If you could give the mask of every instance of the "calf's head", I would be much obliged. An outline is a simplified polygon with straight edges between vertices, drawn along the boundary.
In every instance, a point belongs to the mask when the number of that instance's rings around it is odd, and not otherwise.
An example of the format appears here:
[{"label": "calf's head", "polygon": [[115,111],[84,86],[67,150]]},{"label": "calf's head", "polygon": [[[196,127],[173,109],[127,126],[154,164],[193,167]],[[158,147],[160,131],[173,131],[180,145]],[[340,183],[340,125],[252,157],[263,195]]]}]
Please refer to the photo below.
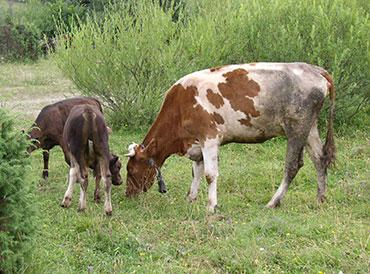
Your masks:
[{"label": "calf's head", "polygon": [[122,184],[122,180],[121,175],[119,172],[121,171],[121,162],[117,156],[113,154],[110,160],[109,161],[109,170],[112,176],[112,184],[116,185],[117,186],[121,184]]},{"label": "calf's head", "polygon": [[44,146],[44,140],[43,135],[40,128],[39,128],[35,125],[34,124],[30,131],[28,131],[26,135],[28,140],[30,141],[30,145],[27,148],[27,152],[30,153],[39,148]]},{"label": "calf's head", "polygon": [[122,183],[122,179],[120,175],[121,163],[118,157],[119,156],[113,155],[112,156],[109,162],[109,167],[111,174],[112,184],[115,185],[121,185]]},{"label": "calf's head", "polygon": [[143,191],[146,192],[153,184],[155,180],[155,177],[159,170],[154,161],[152,157],[152,152],[155,148],[154,139],[147,146],[135,144],[131,144],[128,149],[129,151],[127,155],[129,159],[127,166],[127,177],[126,196],[130,197],[138,194]]}]

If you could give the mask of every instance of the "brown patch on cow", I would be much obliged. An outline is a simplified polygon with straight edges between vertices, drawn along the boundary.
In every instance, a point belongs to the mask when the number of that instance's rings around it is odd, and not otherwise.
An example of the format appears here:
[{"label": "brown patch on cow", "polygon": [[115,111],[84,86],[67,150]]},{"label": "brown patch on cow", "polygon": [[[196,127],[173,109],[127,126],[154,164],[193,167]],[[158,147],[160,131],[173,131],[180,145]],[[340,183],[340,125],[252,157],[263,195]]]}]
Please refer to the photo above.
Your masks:
[{"label": "brown patch on cow", "polygon": [[238,121],[243,125],[248,126],[252,126],[251,121],[250,123],[251,119],[248,115],[246,119],[239,119]]},{"label": "brown patch on cow", "polygon": [[252,66],[256,66],[256,63],[251,63],[248,65]]},{"label": "brown patch on cow", "polygon": [[206,95],[209,102],[214,105],[217,109],[224,105],[224,101],[221,95],[217,94],[219,93],[214,93],[211,89],[207,89],[207,95]]},{"label": "brown patch on cow", "polygon": [[204,176],[206,177],[206,180],[208,184],[211,184],[212,182],[212,177],[208,175]]},{"label": "brown patch on cow", "polygon": [[213,72],[221,70],[224,66],[219,66],[211,68],[210,67],[210,72]]},{"label": "brown patch on cow", "polygon": [[239,120],[241,124],[251,126],[250,121],[251,117],[256,117],[260,116],[260,112],[255,109],[253,100],[247,97],[253,97],[257,96],[260,90],[258,83],[253,80],[248,78],[246,70],[240,68],[223,74],[226,79],[226,83],[219,83],[218,87],[221,93],[225,98],[229,100],[232,108],[236,111],[240,111],[246,114],[248,118]]},{"label": "brown patch on cow", "polygon": [[[156,138],[158,143],[158,147],[164,146],[166,149],[161,149],[159,157],[159,166],[163,162],[166,157],[172,153],[177,153],[181,155],[185,154],[192,144],[203,141],[207,138],[214,138],[218,135],[217,127],[217,123],[223,121],[222,117],[218,117],[209,113],[197,102],[195,98],[198,94],[198,89],[194,86],[189,86],[185,88],[179,83],[170,89],[166,96],[160,112],[144,140],[143,144],[147,145],[151,139]],[[162,139],[165,143],[162,144]],[[155,136],[161,136],[160,138]]]},{"label": "brown patch on cow", "polygon": [[219,114],[215,112],[214,111],[212,115],[214,119],[217,124],[224,124],[225,121],[224,121],[223,117]]}]

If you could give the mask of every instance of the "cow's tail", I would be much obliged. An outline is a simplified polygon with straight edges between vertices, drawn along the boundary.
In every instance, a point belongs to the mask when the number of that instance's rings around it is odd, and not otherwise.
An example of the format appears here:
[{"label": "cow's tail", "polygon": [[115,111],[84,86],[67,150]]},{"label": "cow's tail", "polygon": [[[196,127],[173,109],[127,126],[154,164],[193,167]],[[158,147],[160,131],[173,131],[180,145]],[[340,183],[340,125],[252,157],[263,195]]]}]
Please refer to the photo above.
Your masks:
[{"label": "cow's tail", "polygon": [[321,161],[325,169],[325,170],[333,164],[335,160],[335,155],[336,149],[334,139],[334,126],[333,126],[335,115],[335,101],[336,93],[334,84],[332,76],[328,73],[328,72],[324,71],[320,73],[327,81],[328,82],[328,86],[330,102],[328,121],[327,130],[326,141],[323,148],[323,156]]}]

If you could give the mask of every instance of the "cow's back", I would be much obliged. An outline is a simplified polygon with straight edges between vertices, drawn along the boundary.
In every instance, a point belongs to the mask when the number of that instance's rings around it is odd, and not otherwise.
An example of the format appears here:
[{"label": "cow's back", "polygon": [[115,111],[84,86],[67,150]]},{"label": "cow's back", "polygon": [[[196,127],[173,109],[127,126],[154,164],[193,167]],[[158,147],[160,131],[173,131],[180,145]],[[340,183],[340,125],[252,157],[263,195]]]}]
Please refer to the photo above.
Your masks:
[{"label": "cow's back", "polygon": [[42,109],[39,114],[35,121],[35,126],[41,130],[33,130],[31,134],[31,138],[39,138],[43,136],[44,138],[48,138],[56,142],[56,144],[60,144],[60,141],[62,137],[63,131],[64,126],[68,116],[72,108],[77,105],[91,105],[97,107],[102,113],[102,108],[100,103],[97,99],[90,97],[76,97],[63,100],[47,106]]},{"label": "cow's back", "polygon": [[[283,124],[285,119],[298,119],[310,114],[316,108],[320,108],[327,93],[327,81],[321,74],[326,71],[320,68],[303,63],[258,63],[254,64],[232,65],[199,71],[188,75],[180,79],[172,88],[182,87],[181,92],[192,91],[195,100],[185,100],[191,103],[179,102],[181,109],[185,108],[203,113],[202,117],[207,117],[210,121],[209,131],[216,131],[211,129],[216,127],[217,133],[223,143],[232,142],[260,142],[283,134]],[[186,116],[180,118],[184,121],[189,120]],[[188,113],[182,109],[181,113]]]},{"label": "cow's back", "polygon": [[81,155],[84,155],[88,162],[92,162],[98,156],[108,157],[109,150],[108,143],[108,132],[103,115],[98,107],[90,105],[77,105],[72,108],[64,126],[63,135],[63,139],[66,144],[68,149],[76,159],[79,159]]}]

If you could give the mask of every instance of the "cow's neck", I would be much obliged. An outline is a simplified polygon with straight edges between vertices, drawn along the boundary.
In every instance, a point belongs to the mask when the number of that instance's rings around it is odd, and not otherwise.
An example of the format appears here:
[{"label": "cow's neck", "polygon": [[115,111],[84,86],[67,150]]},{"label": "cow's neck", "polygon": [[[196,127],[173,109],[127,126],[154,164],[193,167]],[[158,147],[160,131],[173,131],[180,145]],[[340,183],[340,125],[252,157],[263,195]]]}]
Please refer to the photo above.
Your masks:
[{"label": "cow's neck", "polygon": [[174,115],[169,115],[172,113],[161,111],[146,136],[143,142],[144,146],[147,146],[154,137],[156,141],[156,147],[155,152],[151,155],[157,166],[161,167],[166,159],[173,154],[180,153],[182,152],[182,141],[178,134],[179,130],[178,126],[179,120],[176,114]]}]

